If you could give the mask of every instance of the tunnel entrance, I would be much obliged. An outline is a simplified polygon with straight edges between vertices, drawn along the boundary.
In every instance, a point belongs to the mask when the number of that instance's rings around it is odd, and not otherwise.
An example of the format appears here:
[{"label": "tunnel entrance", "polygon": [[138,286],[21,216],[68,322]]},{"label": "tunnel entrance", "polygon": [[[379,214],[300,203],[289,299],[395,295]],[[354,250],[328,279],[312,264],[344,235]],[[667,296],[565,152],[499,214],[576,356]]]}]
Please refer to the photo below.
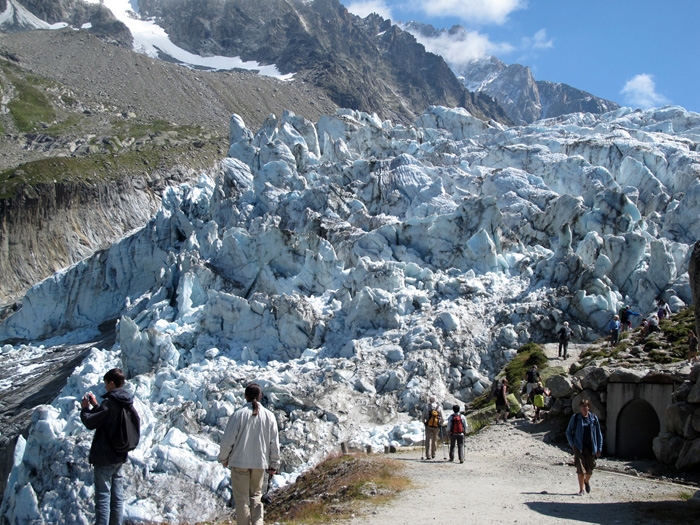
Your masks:
[{"label": "tunnel entrance", "polygon": [[660,422],[655,410],[650,403],[643,399],[633,399],[622,408],[617,419],[616,445],[615,450],[617,456],[624,458],[654,458],[653,445],[653,439],[659,435],[660,429]]}]

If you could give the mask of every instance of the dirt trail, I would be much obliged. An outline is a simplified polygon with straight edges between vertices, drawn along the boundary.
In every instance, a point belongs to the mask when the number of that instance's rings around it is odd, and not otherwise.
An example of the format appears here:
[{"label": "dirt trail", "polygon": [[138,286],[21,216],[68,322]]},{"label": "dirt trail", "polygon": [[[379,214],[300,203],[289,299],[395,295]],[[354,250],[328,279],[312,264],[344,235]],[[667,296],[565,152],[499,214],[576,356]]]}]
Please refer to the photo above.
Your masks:
[{"label": "dirt trail", "polygon": [[[487,427],[477,435],[468,437],[465,443],[465,464],[447,461],[442,457],[450,455],[447,447],[438,450],[436,460],[421,461],[422,449],[401,452],[392,456],[404,466],[404,472],[415,484],[388,505],[374,508],[350,520],[350,525],[422,525],[447,520],[477,524],[522,523],[552,524],[587,523],[624,525],[635,524],[700,523],[700,500],[680,501],[681,494],[693,495],[699,488],[666,481],[624,473],[626,463],[613,459],[601,458],[591,480],[591,494],[577,497],[578,482],[570,451],[565,447],[545,443],[545,435],[557,434],[556,423],[544,422],[536,424],[521,419]],[[557,343],[544,345],[550,366],[569,367],[587,346],[570,343],[567,360],[557,358]]]},{"label": "dirt trail", "polygon": [[[694,494],[697,488],[615,472],[605,469],[606,459],[601,460],[591,480],[591,494],[577,497],[578,487],[575,469],[570,463],[573,456],[564,449],[544,443],[542,439],[547,428],[547,423],[535,425],[521,420],[488,427],[466,440],[465,464],[443,460],[443,450],[438,450],[436,461],[421,461],[421,449],[402,452],[391,456],[405,466],[404,473],[413,480],[414,487],[406,491],[390,504],[371,509],[349,521],[350,525],[380,525],[423,524],[446,520],[478,524],[519,523],[555,524],[580,523],[615,524],[700,523],[700,501],[679,501],[680,494]],[[673,521],[676,513],[681,521]]]}]

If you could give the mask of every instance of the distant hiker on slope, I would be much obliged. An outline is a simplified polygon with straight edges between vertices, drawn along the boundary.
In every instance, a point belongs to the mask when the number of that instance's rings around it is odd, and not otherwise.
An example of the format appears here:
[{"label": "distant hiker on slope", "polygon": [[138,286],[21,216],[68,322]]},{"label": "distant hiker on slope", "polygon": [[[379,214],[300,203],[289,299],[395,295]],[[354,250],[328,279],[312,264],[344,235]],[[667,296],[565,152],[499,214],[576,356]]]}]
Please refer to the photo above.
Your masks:
[{"label": "distant hiker on slope", "polygon": [[697,362],[698,344],[698,339],[694,332],[695,331],[688,331],[688,362]]},{"label": "distant hiker on slope", "polygon": [[632,323],[631,316],[640,316],[640,314],[631,310],[630,306],[626,305],[623,309],[620,310],[620,317],[619,317],[621,325],[621,331],[624,332],[632,328]]},{"label": "distant hiker on slope", "polygon": [[544,387],[541,381],[537,385],[532,392],[533,400],[533,404],[535,407],[535,414],[533,418],[533,423],[541,420],[540,413],[541,409],[545,407],[545,402],[546,396],[550,396],[550,391]]},{"label": "distant hiker on slope", "polygon": [[659,299],[657,303],[658,305],[657,316],[660,321],[671,316],[672,312],[669,306],[663,299]]},{"label": "distant hiker on slope", "polygon": [[454,454],[455,444],[457,445],[459,462],[464,463],[464,437],[467,426],[466,418],[459,413],[460,409],[459,405],[453,405],[453,414],[450,415],[447,422],[447,431],[450,437],[449,461],[454,461]]},{"label": "distant hiker on slope", "polygon": [[[120,369],[116,368],[108,371],[103,377],[106,393],[102,396],[103,400],[99,406],[93,393],[89,392],[82,398],[80,417],[86,428],[95,432],[89,454],[89,462],[94,466],[95,500],[95,525],[119,525],[123,523],[124,489],[122,468],[128,457],[128,453],[137,444],[140,431],[140,420],[133,406],[132,396],[123,387],[126,378]],[[134,414],[133,438],[131,442],[119,440],[124,434],[121,430],[125,422],[124,409]]]},{"label": "distant hiker on slope", "polygon": [[568,344],[572,334],[573,330],[569,327],[569,323],[565,321],[562,327],[558,332],[559,341],[558,350],[558,357],[562,357],[565,359],[567,358],[567,354]]},{"label": "distant hiker on slope", "polygon": [[537,365],[533,365],[531,369],[526,372],[525,376],[526,384],[526,388],[527,398],[528,402],[532,402],[532,391],[537,385],[541,380],[541,376],[539,371]]},{"label": "distant hiker on slope", "polygon": [[621,328],[621,323],[619,315],[615,315],[608,325],[608,328],[610,340],[609,346],[615,346],[618,344],[619,336]]},{"label": "distant hiker on slope", "polygon": [[590,403],[588,399],[581,399],[580,404],[580,412],[574,414],[571,418],[566,431],[567,440],[574,453],[574,461],[578,475],[579,489],[578,496],[582,496],[586,493],[590,493],[590,479],[596,464],[596,459],[602,455],[603,439],[599,421],[596,415],[590,412]]},{"label": "distant hiker on slope", "polygon": [[507,422],[509,411],[509,404],[507,398],[507,392],[508,382],[506,378],[503,378],[500,383],[496,390],[495,394],[495,398],[496,418],[495,423],[498,423],[502,416],[502,418],[504,423]]},{"label": "distant hiker on slope", "polygon": [[271,477],[277,471],[280,462],[278,428],[275,416],[268,410],[260,405],[259,401],[262,397],[262,391],[259,385],[252,383],[247,386],[244,393],[246,404],[237,410],[230,417],[220,444],[218,460],[222,465],[230,468],[232,490],[235,503],[237,525],[263,525],[262,489],[265,470]]},{"label": "distant hiker on slope", "polygon": [[434,459],[436,451],[439,432],[444,420],[441,406],[437,403],[435,395],[430,395],[428,404],[423,411],[423,420],[425,427],[425,447],[426,459]]}]

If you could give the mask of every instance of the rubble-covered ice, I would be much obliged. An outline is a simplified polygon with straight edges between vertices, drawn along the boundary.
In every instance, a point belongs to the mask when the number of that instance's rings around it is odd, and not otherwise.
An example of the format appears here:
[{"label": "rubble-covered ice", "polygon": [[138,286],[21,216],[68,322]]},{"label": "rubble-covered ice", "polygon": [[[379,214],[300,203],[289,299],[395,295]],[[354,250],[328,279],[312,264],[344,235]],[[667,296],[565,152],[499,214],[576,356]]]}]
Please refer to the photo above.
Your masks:
[{"label": "rubble-covered ice", "polygon": [[[605,115],[575,114],[514,128],[480,121],[462,110],[432,107],[410,127],[380,121],[376,116],[345,110],[312,123],[290,113],[271,118],[254,134],[237,115],[231,118],[231,146],[217,173],[202,174],[197,183],[167,190],[159,213],[142,230],[31,288],[15,313],[0,325],[0,341],[24,341],[23,352],[49,338],[89,332],[118,319],[114,347],[93,349],[52,404],[36,408],[27,439],[20,439],[1,513],[9,523],[85,523],[92,512],[92,472],[86,458],[92,435],[79,423],[79,399],[88,389],[99,393],[102,374],[113,365],[125,369],[143,421],[143,437],[128,464],[128,518],[174,523],[216,519],[229,497],[228,474],[214,459],[227,418],[241,402],[245,383],[259,381],[281,428],[282,472],[275,483],[286,483],[342,443],[376,449],[413,444],[423,439],[416,409],[430,392],[451,403],[469,401],[489,388],[494,373],[526,342],[551,340],[563,321],[569,321],[579,341],[598,338],[612,315],[626,302],[645,314],[663,297],[675,311],[691,301],[687,272],[689,249],[699,236],[700,116],[675,106],[646,111],[619,110]],[[7,361],[21,347],[5,345],[1,356]]]}]

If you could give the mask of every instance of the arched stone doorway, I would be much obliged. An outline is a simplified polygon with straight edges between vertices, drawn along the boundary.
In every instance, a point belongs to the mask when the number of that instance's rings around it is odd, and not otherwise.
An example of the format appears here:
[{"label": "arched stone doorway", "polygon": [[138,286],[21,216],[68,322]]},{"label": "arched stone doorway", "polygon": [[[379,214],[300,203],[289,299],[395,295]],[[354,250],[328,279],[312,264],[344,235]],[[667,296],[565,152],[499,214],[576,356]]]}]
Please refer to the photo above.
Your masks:
[{"label": "arched stone doorway", "polygon": [[624,458],[654,458],[652,443],[654,438],[658,436],[660,431],[660,422],[655,410],[649,402],[643,399],[633,399],[622,408],[617,419],[616,443],[615,450],[617,456]]}]

